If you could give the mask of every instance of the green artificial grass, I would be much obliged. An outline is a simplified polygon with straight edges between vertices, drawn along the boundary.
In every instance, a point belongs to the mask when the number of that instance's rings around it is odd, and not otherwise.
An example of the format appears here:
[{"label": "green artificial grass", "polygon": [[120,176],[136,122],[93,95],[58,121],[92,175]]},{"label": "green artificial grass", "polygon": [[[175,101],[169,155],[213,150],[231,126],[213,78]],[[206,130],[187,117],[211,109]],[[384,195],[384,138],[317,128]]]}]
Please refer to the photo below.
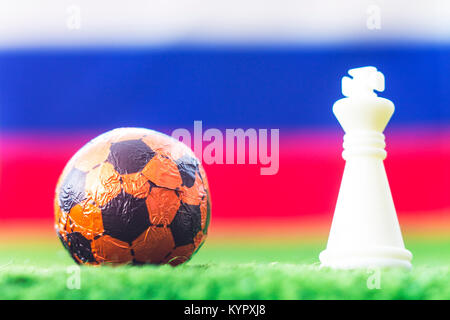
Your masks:
[{"label": "green artificial grass", "polygon": [[66,284],[71,282],[75,265],[58,242],[29,245],[24,244],[8,245],[0,245],[0,299],[450,299],[450,239],[416,239],[408,242],[407,246],[414,254],[414,269],[409,272],[401,270],[380,270],[380,288],[369,289],[367,283],[373,283],[373,271],[368,270],[348,271],[337,271],[325,269],[319,269],[317,256],[324,247],[324,243],[314,242],[285,242],[252,243],[235,241],[231,243],[207,243],[191,261],[178,267],[162,266],[80,267],[81,289],[69,289]]}]

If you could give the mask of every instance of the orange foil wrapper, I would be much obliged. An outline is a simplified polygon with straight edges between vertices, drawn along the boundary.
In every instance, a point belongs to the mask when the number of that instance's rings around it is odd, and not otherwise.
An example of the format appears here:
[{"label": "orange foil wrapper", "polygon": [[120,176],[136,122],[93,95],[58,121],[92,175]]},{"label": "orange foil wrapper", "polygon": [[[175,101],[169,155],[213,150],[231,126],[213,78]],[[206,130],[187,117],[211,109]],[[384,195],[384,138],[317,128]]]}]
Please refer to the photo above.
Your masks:
[{"label": "orange foil wrapper", "polygon": [[166,264],[177,265],[189,260],[205,241],[209,224],[211,211],[209,187],[204,169],[190,148],[173,138],[158,132],[141,128],[120,128],[105,133],[92,140],[79,150],[70,160],[64,169],[57,183],[54,205],[55,209],[55,228],[59,238],[74,260],[80,264],[96,265],[107,264]]}]

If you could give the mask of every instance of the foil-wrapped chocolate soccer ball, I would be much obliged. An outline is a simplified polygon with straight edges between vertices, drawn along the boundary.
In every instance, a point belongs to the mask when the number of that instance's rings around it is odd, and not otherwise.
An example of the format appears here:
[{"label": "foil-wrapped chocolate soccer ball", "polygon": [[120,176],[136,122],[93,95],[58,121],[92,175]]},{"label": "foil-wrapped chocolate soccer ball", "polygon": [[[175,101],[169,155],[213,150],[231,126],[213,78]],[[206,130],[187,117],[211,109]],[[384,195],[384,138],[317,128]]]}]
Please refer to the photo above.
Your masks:
[{"label": "foil-wrapped chocolate soccer ball", "polygon": [[103,134],[89,142],[75,154],[65,167],[57,183],[55,199],[55,226],[57,234],[65,247],[77,263],[94,265],[103,264],[166,264],[177,265],[186,261],[199,249],[205,240],[210,218],[210,200],[208,184],[204,170],[192,151],[187,146],[173,138],[155,131],[138,128],[119,128]]}]

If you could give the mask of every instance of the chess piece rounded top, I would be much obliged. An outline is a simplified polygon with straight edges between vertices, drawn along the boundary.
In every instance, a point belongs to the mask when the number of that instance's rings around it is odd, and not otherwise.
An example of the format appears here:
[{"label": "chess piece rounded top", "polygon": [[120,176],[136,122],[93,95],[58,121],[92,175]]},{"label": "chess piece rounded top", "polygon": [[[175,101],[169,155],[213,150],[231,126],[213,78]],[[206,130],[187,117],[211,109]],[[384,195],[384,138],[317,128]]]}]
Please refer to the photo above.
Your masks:
[{"label": "chess piece rounded top", "polygon": [[385,87],[385,79],[383,73],[379,72],[375,67],[371,66],[364,67],[356,68],[348,70],[349,75],[353,78],[346,76],[342,78],[342,92],[344,96],[349,97],[376,96],[375,90],[380,92],[384,91]]},{"label": "chess piece rounded top", "polygon": [[335,102],[333,106],[333,111],[346,133],[354,132],[367,131],[382,133],[391,117],[395,109],[394,105],[390,100],[377,96],[374,90],[381,92],[385,90],[385,80],[384,75],[371,65],[365,67],[350,69],[348,72],[352,78],[345,76],[342,79],[342,91],[345,97]]}]

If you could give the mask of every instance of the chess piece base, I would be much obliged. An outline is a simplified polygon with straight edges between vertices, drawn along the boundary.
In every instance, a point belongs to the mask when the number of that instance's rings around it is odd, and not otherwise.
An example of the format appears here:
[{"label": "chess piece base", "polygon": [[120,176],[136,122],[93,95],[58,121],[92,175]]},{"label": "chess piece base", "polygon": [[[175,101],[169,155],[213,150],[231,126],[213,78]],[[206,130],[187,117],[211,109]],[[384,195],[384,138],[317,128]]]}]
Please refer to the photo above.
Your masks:
[{"label": "chess piece base", "polygon": [[322,252],[319,257],[321,263],[321,267],[329,267],[335,269],[349,269],[370,268],[379,267],[381,268],[398,267],[410,270],[412,266],[411,262],[412,258],[412,254],[406,249],[396,247],[379,246],[375,247],[361,248],[356,248],[348,250],[339,250],[327,249]]}]

